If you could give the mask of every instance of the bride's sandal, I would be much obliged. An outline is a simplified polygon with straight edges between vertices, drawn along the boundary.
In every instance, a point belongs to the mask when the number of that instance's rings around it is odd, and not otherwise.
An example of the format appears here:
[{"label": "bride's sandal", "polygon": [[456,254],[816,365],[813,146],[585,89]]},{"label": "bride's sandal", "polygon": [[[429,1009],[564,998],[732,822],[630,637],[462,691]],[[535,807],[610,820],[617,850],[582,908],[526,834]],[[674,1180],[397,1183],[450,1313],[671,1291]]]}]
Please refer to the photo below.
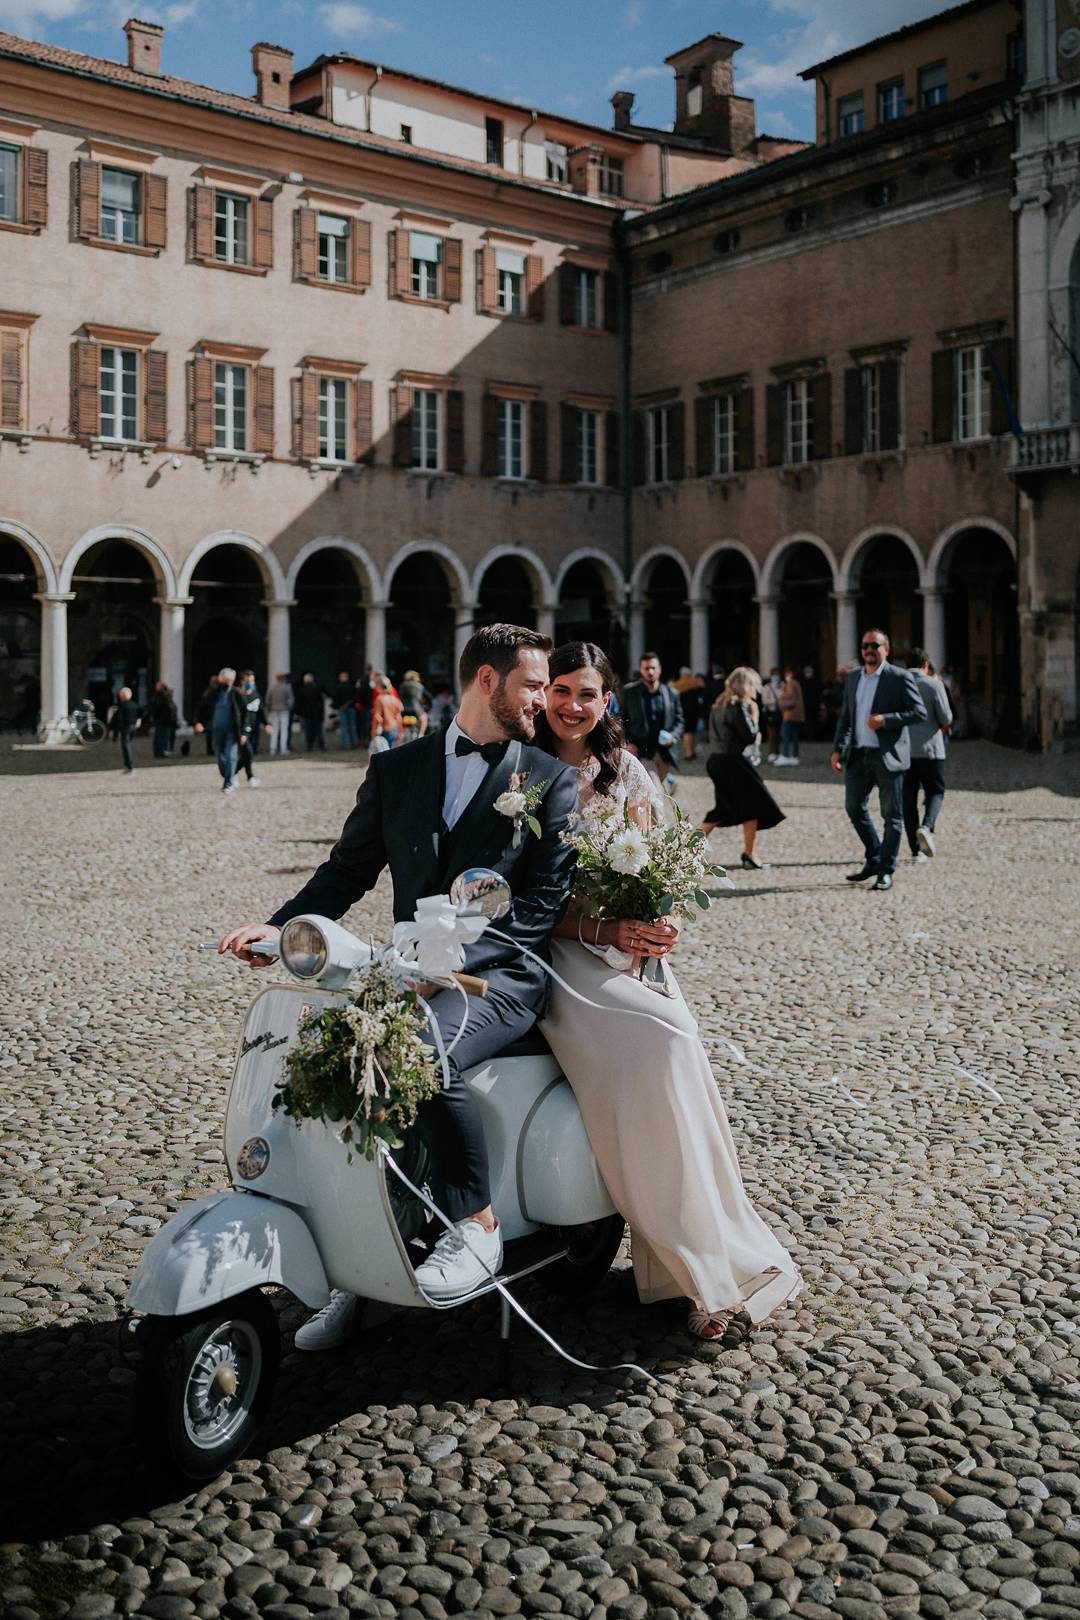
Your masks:
[{"label": "bride's sandal", "polygon": [[688,1315],[687,1324],[689,1332],[694,1336],[703,1340],[712,1341],[722,1339],[728,1331],[738,1313],[738,1307],[712,1314],[702,1309],[691,1308]]}]

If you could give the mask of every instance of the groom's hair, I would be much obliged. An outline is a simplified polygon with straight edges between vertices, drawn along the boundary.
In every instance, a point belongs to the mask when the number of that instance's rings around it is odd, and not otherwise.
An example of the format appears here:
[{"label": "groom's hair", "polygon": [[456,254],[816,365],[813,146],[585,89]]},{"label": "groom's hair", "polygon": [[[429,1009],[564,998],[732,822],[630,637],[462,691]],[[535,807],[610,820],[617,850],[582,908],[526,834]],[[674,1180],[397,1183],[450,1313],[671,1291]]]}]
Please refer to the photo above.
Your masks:
[{"label": "groom's hair", "polygon": [[553,644],[551,638],[536,631],[517,625],[497,623],[485,626],[475,632],[464,647],[459,662],[459,685],[463,690],[474,681],[480,668],[486,665],[495,669],[503,681],[518,664],[520,649],[536,649],[550,655]]}]

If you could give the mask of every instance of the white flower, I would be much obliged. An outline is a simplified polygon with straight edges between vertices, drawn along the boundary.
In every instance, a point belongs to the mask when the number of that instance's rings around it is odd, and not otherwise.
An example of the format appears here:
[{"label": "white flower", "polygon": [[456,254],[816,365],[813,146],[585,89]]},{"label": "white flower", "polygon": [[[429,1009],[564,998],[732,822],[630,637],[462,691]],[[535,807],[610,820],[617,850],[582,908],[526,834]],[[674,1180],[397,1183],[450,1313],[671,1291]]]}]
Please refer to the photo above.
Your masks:
[{"label": "white flower", "polygon": [[611,868],[618,873],[631,876],[639,874],[648,863],[648,846],[643,832],[635,826],[627,826],[611,842],[608,848],[608,858]]},{"label": "white flower", "polygon": [[494,809],[500,814],[515,819],[525,814],[527,806],[525,794],[519,791],[508,791],[500,795],[494,802]]}]

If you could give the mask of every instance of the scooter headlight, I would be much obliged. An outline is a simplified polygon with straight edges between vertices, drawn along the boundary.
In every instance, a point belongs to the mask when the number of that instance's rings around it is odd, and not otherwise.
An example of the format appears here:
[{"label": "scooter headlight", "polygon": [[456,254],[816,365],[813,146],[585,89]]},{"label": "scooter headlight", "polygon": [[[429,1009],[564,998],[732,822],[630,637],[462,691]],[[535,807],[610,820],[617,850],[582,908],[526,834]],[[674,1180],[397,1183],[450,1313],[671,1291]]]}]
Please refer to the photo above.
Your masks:
[{"label": "scooter headlight", "polygon": [[320,928],[307,918],[294,918],[283,926],[280,941],[280,951],[283,964],[289,973],[300,979],[317,979],[326,967],[329,959],[328,943]]}]

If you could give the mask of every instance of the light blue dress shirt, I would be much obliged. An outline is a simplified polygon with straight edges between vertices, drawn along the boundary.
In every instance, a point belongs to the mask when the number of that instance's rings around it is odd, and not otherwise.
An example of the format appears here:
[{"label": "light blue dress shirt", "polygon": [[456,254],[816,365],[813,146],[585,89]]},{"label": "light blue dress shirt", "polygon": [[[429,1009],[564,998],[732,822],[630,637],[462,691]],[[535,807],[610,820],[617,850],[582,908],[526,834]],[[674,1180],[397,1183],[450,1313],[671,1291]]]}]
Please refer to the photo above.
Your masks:
[{"label": "light blue dress shirt", "polygon": [[864,668],[859,679],[856,696],[855,717],[855,746],[861,748],[880,748],[879,734],[868,726],[868,718],[873,712],[879,680],[884,664],[873,675],[869,675]]},{"label": "light blue dress shirt", "polygon": [[453,828],[478,790],[488,770],[488,764],[477,751],[460,757],[455,752],[457,738],[467,736],[455,718],[445,732],[445,789],[443,801],[443,819],[447,829]]}]

